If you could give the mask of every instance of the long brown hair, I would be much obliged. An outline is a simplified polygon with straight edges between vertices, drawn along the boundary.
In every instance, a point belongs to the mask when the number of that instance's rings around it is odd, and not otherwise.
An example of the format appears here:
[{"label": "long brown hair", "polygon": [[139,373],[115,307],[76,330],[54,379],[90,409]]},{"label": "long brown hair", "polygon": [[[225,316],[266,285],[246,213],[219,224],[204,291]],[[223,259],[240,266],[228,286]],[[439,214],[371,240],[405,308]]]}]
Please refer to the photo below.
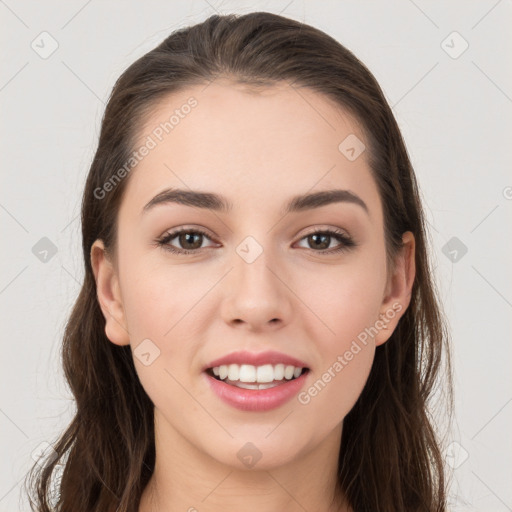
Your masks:
[{"label": "long brown hair", "polygon": [[[153,405],[137,378],[130,346],[116,346],[105,336],[105,320],[100,309],[90,259],[91,245],[101,238],[110,254],[115,256],[116,218],[129,175],[100,199],[97,192],[129,160],[145,118],[163,96],[222,76],[250,86],[269,86],[285,80],[294,87],[306,87],[327,97],[349,112],[361,123],[366,137],[370,166],[383,203],[387,258],[392,263],[405,231],[412,231],[416,241],[416,275],[409,306],[389,340],[377,348],[371,373],[358,401],[345,419],[339,458],[338,485],[356,512],[445,511],[447,485],[440,438],[429,408],[430,400],[440,384],[441,395],[449,397],[445,413],[451,418],[452,386],[447,323],[442,313],[427,251],[427,230],[416,179],[402,136],[389,106],[374,76],[352,53],[333,38],[311,26],[266,11],[242,15],[214,15],[202,23],[173,32],[161,44],[128,67],[115,84],[103,116],[99,144],[88,175],[82,202],[82,237],[85,272],[84,282],[65,329],[62,352],[64,373],[76,401],[76,413],[70,425],[55,443],[46,464],[35,464],[28,476],[31,507],[39,512],[60,511],[137,512],[142,492],[151,477],[155,461]],[[61,468],[60,482],[55,484],[56,469]]]}]

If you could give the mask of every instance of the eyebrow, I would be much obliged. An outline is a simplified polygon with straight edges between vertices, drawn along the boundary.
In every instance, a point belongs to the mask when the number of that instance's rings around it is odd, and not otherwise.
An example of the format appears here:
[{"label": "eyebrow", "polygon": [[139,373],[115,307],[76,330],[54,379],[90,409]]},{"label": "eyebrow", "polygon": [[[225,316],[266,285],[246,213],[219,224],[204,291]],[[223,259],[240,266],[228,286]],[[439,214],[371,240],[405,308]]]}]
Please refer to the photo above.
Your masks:
[{"label": "eyebrow", "polygon": [[[169,188],[162,191],[154,197],[143,207],[142,215],[158,205],[173,203],[225,213],[231,211],[233,206],[225,197],[214,193],[180,189],[173,189]],[[321,207],[335,203],[349,203],[358,205],[364,209],[367,214],[369,214],[369,210],[365,202],[357,195],[349,190],[337,189],[305,194],[292,197],[285,206],[283,214],[299,212]]]}]

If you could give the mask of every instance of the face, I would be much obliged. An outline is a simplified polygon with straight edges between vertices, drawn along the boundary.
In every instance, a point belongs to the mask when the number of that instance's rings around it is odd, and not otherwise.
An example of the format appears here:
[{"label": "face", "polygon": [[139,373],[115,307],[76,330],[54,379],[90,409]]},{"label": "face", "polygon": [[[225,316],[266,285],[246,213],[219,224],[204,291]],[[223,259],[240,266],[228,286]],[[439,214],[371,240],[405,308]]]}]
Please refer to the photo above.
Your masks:
[{"label": "face", "polygon": [[[101,254],[100,240],[92,251],[100,301],[106,318],[106,334],[113,343],[132,346],[138,377],[155,406],[155,416],[161,428],[220,463],[243,468],[243,449],[260,453],[259,468],[271,468],[292,461],[327,442],[339,442],[343,419],[358,399],[371,369],[376,346],[387,340],[407,306],[414,269],[404,263],[393,276],[387,274],[382,206],[377,187],[369,169],[365,150],[355,160],[366,138],[353,118],[318,93],[305,89],[296,90],[285,84],[254,92],[220,79],[207,86],[191,87],[160,102],[145,121],[137,146],[151,147],[130,173],[118,216],[117,264],[113,267]],[[252,369],[264,380],[270,363],[274,382],[280,375],[278,364],[308,368],[295,380],[284,379],[268,390],[245,390],[214,378],[212,366],[222,373],[220,359],[226,357],[228,380],[237,381],[237,367],[251,381]],[[158,194],[175,189],[212,194],[199,202],[190,195],[177,202]],[[301,200],[287,210],[292,198],[334,190],[341,192],[333,199]],[[165,124],[177,109],[172,128]]]}]

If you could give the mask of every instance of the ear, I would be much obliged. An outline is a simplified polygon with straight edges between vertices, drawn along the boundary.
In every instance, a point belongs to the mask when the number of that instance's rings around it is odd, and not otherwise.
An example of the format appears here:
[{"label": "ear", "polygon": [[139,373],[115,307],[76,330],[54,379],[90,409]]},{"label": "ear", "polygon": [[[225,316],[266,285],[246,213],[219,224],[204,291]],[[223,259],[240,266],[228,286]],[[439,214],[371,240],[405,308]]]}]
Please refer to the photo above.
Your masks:
[{"label": "ear", "polygon": [[106,320],[105,329],[105,333],[108,339],[113,343],[117,345],[129,345],[129,335],[126,324],[126,320],[121,296],[118,277],[114,267],[107,254],[102,240],[98,239],[93,244],[91,250],[91,263],[96,282],[97,294],[99,303],[104,316]]},{"label": "ear", "polygon": [[376,346],[383,344],[390,338],[400,319],[407,309],[410,303],[413,285],[416,271],[415,264],[415,239],[412,232],[408,231],[402,235],[403,245],[396,257],[394,270],[387,283],[382,304],[381,303],[379,319],[375,322],[375,326],[378,331],[374,338]]}]

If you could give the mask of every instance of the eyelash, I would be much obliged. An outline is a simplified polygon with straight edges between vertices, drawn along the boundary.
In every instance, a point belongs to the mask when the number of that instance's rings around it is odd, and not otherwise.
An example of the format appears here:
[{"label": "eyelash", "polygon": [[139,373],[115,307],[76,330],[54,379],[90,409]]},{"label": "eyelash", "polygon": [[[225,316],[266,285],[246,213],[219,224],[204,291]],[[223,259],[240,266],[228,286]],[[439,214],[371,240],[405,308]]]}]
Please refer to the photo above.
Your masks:
[{"label": "eyelash", "polygon": [[[334,249],[324,250],[307,249],[309,250],[324,255],[330,255],[337,254],[350,249],[357,245],[352,239],[341,231],[331,230],[327,229],[327,230],[318,229],[304,236],[299,240],[315,235],[321,234],[328,235],[334,238],[339,242],[341,242],[340,246]],[[166,234],[161,238],[156,240],[156,244],[163,249],[172,253],[185,255],[187,254],[198,253],[201,249],[190,250],[184,249],[179,249],[169,245],[169,242],[181,234],[186,233],[199,234],[213,241],[209,235],[200,229],[192,229],[182,228]]]}]

